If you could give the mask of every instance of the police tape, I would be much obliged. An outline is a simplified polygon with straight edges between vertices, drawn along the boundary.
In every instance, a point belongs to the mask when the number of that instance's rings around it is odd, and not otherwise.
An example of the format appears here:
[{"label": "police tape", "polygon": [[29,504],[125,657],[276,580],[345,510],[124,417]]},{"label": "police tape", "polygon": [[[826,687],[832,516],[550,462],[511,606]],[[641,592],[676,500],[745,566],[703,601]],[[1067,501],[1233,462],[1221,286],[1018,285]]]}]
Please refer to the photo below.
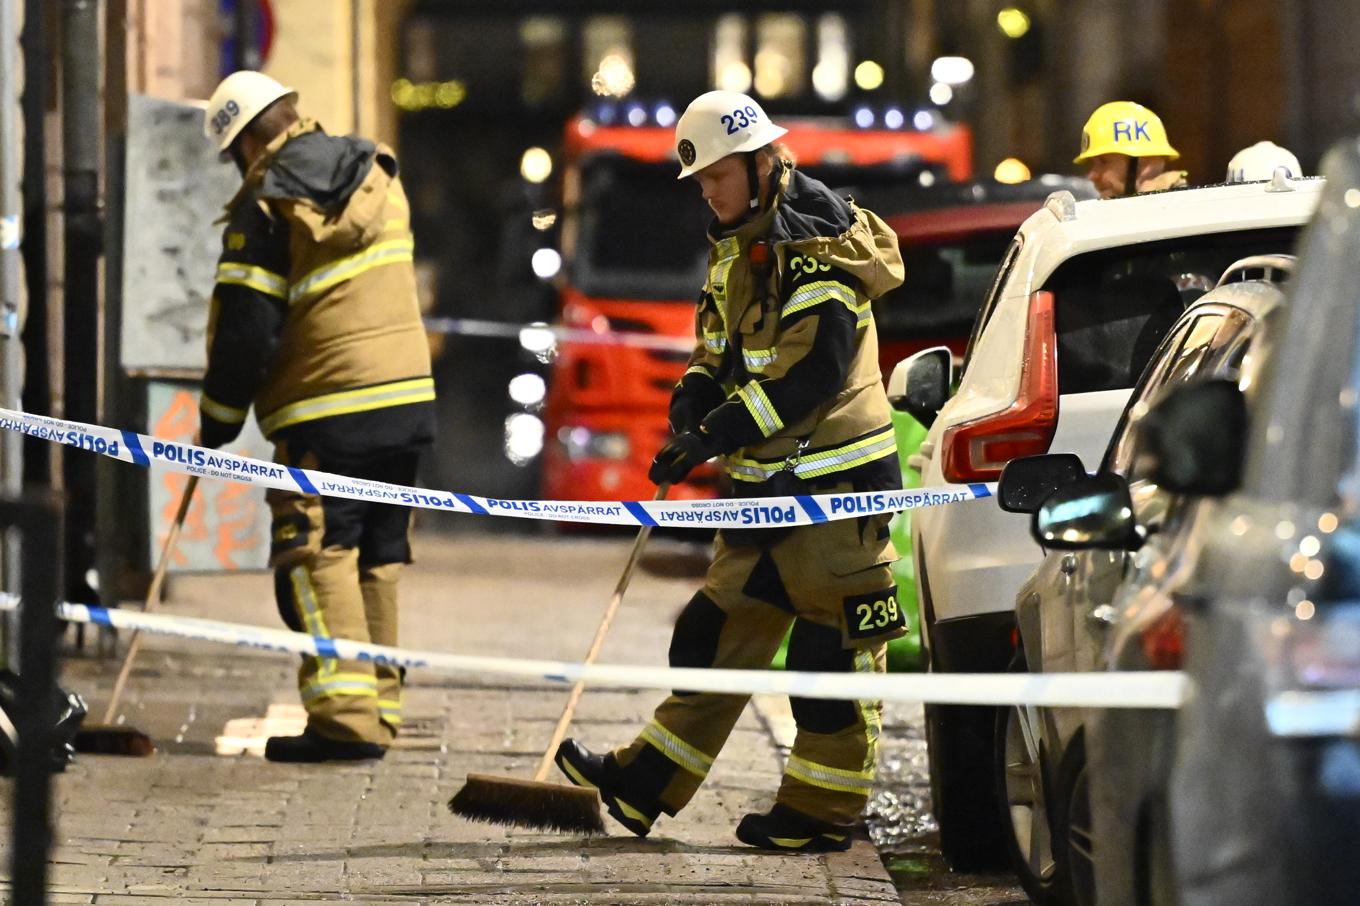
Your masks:
[{"label": "police tape", "polygon": [[613,525],[737,528],[808,525],[861,516],[902,511],[991,497],[995,486],[982,483],[919,489],[773,497],[690,500],[609,501],[564,501],[503,499],[405,486],[271,463],[227,452],[157,438],[135,433],[0,408],[0,429],[9,430],[145,467],[159,467],[170,471],[288,491],[476,515]]},{"label": "police tape", "polygon": [[551,349],[559,342],[599,345],[612,345],[670,352],[689,353],[695,348],[695,340],[634,331],[616,331],[607,326],[600,330],[562,327],[540,322],[524,324],[477,319],[438,317],[425,317],[424,328],[431,333],[488,338],[516,339],[528,352],[543,353]]},{"label": "police tape", "polygon": [[[443,673],[539,679],[559,683],[586,682],[593,687],[668,690],[678,689],[725,694],[784,694],[800,698],[876,700],[959,705],[1005,705],[1057,707],[1176,709],[1185,698],[1187,682],[1184,673],[1168,671],[1023,674],[870,674],[656,667],[598,664],[419,651],[339,639],[321,638],[298,632],[210,620],[66,603],[57,606],[60,619],[253,649],[360,661]],[[0,610],[13,610],[19,605],[16,596],[0,594]]]}]

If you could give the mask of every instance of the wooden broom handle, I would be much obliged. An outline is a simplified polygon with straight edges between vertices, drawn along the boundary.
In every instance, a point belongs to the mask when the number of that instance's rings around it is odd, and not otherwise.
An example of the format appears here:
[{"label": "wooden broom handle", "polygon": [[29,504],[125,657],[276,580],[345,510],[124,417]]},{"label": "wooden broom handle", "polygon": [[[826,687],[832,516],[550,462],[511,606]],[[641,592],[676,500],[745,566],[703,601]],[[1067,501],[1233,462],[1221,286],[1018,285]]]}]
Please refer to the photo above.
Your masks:
[{"label": "wooden broom handle", "polygon": [[[628,560],[605,610],[583,664],[593,664],[601,649],[610,627],[630,582],[633,572],[652,529],[651,525],[644,525],[640,529],[633,544]],[[546,751],[533,778],[537,782],[544,782],[553,764],[554,756],[570,725],[585,685],[585,679],[580,679],[573,686],[568,699]],[[653,500],[663,500],[670,489],[670,483],[661,483],[658,488]]]},{"label": "wooden broom handle", "polygon": [[[149,611],[160,603],[161,590],[171,557],[192,501],[199,479],[199,475],[191,475],[182,493],[178,509],[160,553],[158,562],[144,600],[144,612]],[[110,724],[115,716],[124,688],[140,646],[142,636],[139,630],[134,632],[115,683],[102,723]]]}]

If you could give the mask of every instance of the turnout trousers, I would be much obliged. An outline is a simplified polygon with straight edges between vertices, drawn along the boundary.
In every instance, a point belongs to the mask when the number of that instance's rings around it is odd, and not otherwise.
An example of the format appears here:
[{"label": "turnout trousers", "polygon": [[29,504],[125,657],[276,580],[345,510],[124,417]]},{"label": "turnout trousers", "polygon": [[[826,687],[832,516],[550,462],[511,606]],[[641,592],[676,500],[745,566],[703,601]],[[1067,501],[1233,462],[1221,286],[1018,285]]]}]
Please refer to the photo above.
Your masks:
[{"label": "turnout trousers", "polygon": [[[390,646],[398,645],[398,577],[403,566],[410,561],[409,533],[411,514],[407,507],[270,489],[266,495],[272,514],[271,565],[275,572],[276,601],[286,626],[322,639],[344,639]],[[297,678],[310,730],[329,739],[391,745],[401,723],[401,670],[389,665],[330,657],[303,656]],[[337,461],[309,449],[295,440],[276,443],[275,460],[281,464],[406,485],[414,484],[419,451],[387,452],[374,458]]]},{"label": "turnout trousers", "polygon": [[[789,670],[884,672],[885,642],[906,632],[888,565],[896,555],[888,536],[886,515],[777,530],[779,537],[720,531],[705,584],[677,618],[668,656],[672,667],[766,669],[792,625],[786,663]],[[875,777],[881,703],[794,698],[790,701],[798,729],[776,801],[805,814],[840,826],[853,823],[863,809]],[[676,691],[657,708],[652,720],[633,743],[613,753],[627,791],[639,800],[639,810],[674,815],[697,792],[748,700],[747,696]]]}]

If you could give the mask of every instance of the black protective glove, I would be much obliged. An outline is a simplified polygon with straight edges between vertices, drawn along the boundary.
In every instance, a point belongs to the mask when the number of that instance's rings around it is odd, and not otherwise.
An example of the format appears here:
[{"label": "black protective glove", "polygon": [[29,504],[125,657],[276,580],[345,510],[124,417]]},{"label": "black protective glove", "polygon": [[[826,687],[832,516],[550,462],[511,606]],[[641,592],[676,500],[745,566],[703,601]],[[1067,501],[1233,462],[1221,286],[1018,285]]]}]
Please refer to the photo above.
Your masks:
[{"label": "black protective glove", "polygon": [[668,413],[668,425],[673,434],[678,435],[696,430],[701,419],[708,414],[709,410],[699,411],[699,403],[693,396],[688,394],[677,393],[672,396]]},{"label": "black protective glove", "polygon": [[663,446],[654,459],[648,473],[649,480],[656,484],[682,482],[694,467],[710,459],[716,454],[711,437],[702,431],[687,431],[677,436]]},{"label": "black protective glove", "polygon": [[218,421],[205,413],[200,413],[199,446],[218,449],[235,440],[241,432],[243,424],[229,424]]}]

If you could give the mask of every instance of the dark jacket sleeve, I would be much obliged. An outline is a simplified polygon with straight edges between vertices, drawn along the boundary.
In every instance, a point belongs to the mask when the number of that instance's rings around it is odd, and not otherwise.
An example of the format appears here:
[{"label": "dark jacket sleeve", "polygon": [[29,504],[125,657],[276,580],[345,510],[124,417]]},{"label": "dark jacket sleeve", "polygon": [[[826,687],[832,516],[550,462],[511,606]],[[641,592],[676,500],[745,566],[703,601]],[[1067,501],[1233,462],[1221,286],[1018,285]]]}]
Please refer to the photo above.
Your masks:
[{"label": "dark jacket sleeve", "polygon": [[200,403],[201,435],[204,446],[218,447],[235,439],[243,426],[247,413],[271,362],[287,308],[288,251],[286,226],[272,219],[257,203],[241,203],[226,226],[210,308],[207,335],[207,366]]},{"label": "dark jacket sleeve", "polygon": [[726,337],[710,298],[705,294],[700,297],[696,308],[695,347],[683,376],[672,392],[668,420],[672,432],[676,434],[696,430],[703,418],[724,401],[725,393],[721,384],[721,373],[725,363]]},{"label": "dark jacket sleeve", "polygon": [[776,359],[760,377],[738,387],[734,395],[702,420],[719,453],[728,453],[772,435],[797,422],[842,391],[853,359],[862,303],[857,295],[857,281],[843,270],[823,265],[825,270],[786,272],[781,283],[781,307]]}]

